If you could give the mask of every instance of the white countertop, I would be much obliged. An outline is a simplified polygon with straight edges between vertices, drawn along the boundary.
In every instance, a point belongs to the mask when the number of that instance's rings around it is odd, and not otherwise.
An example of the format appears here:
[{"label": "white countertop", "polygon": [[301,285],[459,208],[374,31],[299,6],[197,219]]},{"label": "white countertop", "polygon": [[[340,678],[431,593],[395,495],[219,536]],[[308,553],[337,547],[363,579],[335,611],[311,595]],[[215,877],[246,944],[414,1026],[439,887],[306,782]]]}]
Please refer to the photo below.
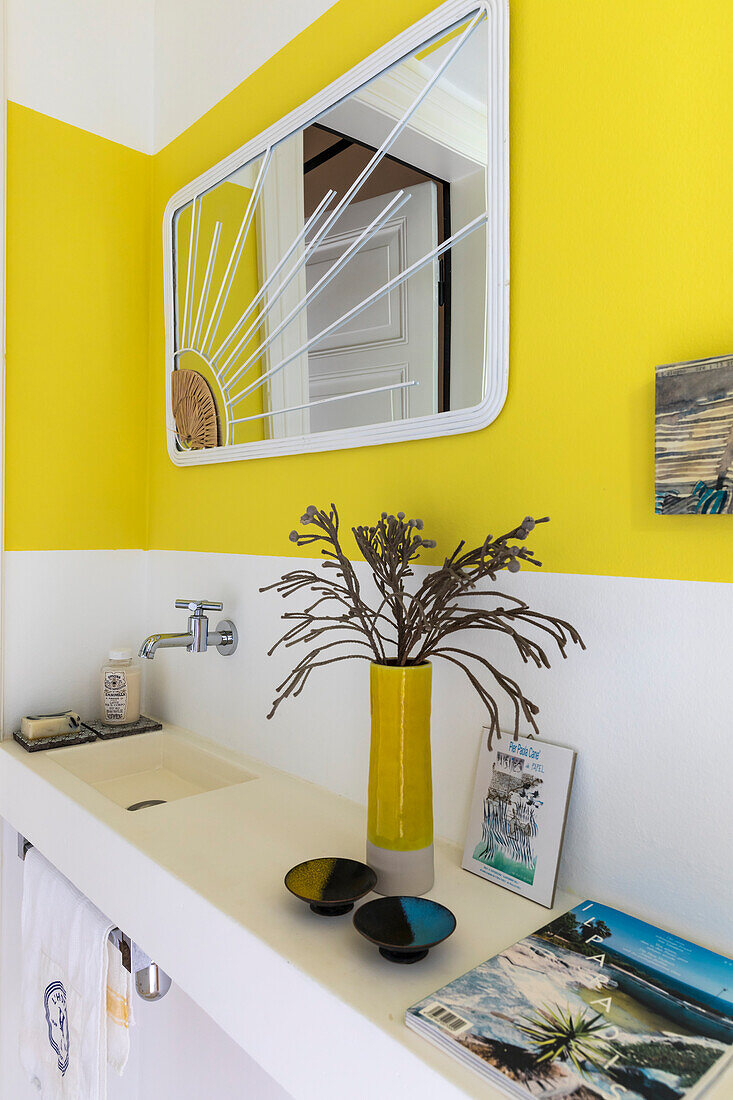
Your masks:
[{"label": "white countertop", "polygon": [[[526,935],[575,903],[575,897],[558,896],[552,912],[461,870],[459,848],[439,841],[436,845],[436,885],[429,895],[451,907],[457,918],[456,933],[417,964],[401,967],[387,961],[353,929],[350,916],[321,918],[285,891],[282,877],[291,866],[312,856],[335,855],[364,859],[365,809],[314,785],[227,750],[183,730],[165,726],[171,732],[253,772],[259,779],[129,814],[54,762],[54,750],[29,754],[11,740],[0,744],[0,813],[164,968],[176,983],[297,1099],[349,1096],[371,1100],[381,1093],[405,1098],[495,1098],[506,1095],[405,1027],[404,1009],[443,984]],[[720,1083],[709,1091],[710,1100],[724,1097]]]}]

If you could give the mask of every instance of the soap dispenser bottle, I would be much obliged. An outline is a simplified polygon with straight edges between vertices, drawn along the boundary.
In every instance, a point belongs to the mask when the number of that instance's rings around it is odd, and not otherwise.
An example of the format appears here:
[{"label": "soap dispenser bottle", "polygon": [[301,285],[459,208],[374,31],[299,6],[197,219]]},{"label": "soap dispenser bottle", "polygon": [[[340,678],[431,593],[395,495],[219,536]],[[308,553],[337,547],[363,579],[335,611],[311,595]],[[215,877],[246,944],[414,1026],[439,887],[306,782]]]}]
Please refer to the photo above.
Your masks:
[{"label": "soap dispenser bottle", "polygon": [[113,726],[127,725],[136,722],[140,716],[140,689],[141,673],[140,666],[134,662],[132,650],[127,648],[118,648],[109,650],[108,660],[101,666],[101,720],[104,725]]}]

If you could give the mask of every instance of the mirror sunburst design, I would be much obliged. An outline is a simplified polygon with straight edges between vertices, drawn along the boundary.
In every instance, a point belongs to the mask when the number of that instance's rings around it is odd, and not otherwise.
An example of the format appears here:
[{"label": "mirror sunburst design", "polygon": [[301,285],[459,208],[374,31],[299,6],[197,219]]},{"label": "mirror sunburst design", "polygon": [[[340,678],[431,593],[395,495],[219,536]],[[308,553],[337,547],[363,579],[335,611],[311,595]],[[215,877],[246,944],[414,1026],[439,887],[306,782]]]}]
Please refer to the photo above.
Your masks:
[{"label": "mirror sunburst design", "polygon": [[[248,441],[247,428],[293,414],[306,413],[317,406],[374,394],[406,391],[421,384],[412,378],[272,407],[268,394],[285,370],[399,288],[489,221],[486,209],[385,280],[312,334],[301,327],[301,338],[287,351],[282,336],[339,274],[396,220],[411,196],[402,187],[384,201],[366,224],[307,289],[304,274],[306,265],[356,199],[461,49],[465,46],[487,14],[481,7],[463,26],[442,37],[442,43],[456,39],[340,198],[329,188],[263,280],[258,279],[257,248],[250,233],[283,143],[268,147],[258,160],[242,169],[244,184],[222,183],[198,195],[176,212],[177,251],[172,402],[176,442],[182,450],[223,446]],[[235,301],[248,301],[240,313]],[[194,389],[199,405],[192,404]],[[236,234],[226,228],[237,224]]]}]

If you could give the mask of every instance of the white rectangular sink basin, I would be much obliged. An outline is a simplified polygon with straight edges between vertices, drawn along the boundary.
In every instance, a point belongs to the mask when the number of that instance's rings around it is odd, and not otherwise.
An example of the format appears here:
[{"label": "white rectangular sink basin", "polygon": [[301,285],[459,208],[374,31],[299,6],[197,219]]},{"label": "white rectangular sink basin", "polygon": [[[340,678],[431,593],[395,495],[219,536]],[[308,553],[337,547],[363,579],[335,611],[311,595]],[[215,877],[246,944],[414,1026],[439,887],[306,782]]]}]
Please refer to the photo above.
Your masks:
[{"label": "white rectangular sink basin", "polygon": [[225,758],[163,731],[159,731],[56,750],[53,761],[123,808],[129,808],[150,800],[174,801],[253,780],[256,776]]}]

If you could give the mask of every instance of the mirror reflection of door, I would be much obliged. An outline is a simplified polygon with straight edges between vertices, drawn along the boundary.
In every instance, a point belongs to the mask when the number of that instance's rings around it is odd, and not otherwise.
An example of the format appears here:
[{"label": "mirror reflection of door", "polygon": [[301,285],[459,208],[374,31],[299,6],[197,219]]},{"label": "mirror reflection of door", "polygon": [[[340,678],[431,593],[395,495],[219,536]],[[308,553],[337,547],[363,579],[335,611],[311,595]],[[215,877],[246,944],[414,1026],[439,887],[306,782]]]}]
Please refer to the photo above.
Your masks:
[{"label": "mirror reflection of door", "polygon": [[[309,385],[311,430],[318,431],[394,421],[443,411],[448,365],[445,274],[450,264],[434,260],[310,350],[308,358]],[[388,154],[307,262],[306,278],[309,289],[400,190],[408,200],[357,253],[342,274],[308,305],[307,323],[309,335],[317,332],[432,250],[450,233],[449,185]],[[306,217],[328,186],[342,194],[368,162],[374,150],[368,144],[318,123],[303,131],[304,206]]]},{"label": "mirror reflection of door", "polygon": [[[438,411],[438,261],[434,262],[378,300],[311,350],[308,356],[309,390],[310,399],[362,394],[346,400],[318,403],[311,406],[311,430],[317,431],[399,420],[411,416],[429,415]],[[409,201],[356,255],[339,280],[334,280],[308,305],[308,335],[318,332],[437,245],[437,188],[430,180],[408,189]],[[353,203],[306,262],[306,281],[309,290],[343,251],[373,219],[392,196],[387,194]],[[393,383],[414,382],[410,388],[386,389]]]},{"label": "mirror reflection of door", "polygon": [[[271,438],[396,421],[445,411],[449,364],[449,288],[450,255],[418,269],[409,279],[382,297],[272,377],[266,389],[266,407],[277,414],[268,418],[267,431]],[[431,251],[450,234],[450,185],[388,155],[320,242],[307,253],[307,262],[283,292],[277,287],[263,324],[269,338],[282,321],[326,276],[324,285],[267,348],[266,369],[272,367]],[[372,147],[317,124],[285,140],[274,151],[258,211],[258,247],[261,284],[269,279],[287,243],[299,233],[329,188],[342,195],[372,156]],[[363,245],[358,238],[400,193],[406,201]],[[355,245],[353,256],[336,279],[328,281],[329,269]]]}]

